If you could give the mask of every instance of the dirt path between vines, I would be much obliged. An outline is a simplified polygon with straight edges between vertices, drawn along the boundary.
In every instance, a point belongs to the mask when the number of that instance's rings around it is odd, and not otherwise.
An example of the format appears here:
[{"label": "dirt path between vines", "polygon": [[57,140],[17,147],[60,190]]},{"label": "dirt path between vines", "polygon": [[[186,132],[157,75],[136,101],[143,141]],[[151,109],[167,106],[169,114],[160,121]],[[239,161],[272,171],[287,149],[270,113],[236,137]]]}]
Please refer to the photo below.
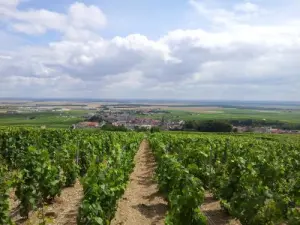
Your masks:
[{"label": "dirt path between vines", "polygon": [[[64,188],[61,193],[60,197],[56,197],[53,203],[48,205],[44,206],[44,212],[46,223],[48,225],[77,225],[76,218],[77,220],[78,209],[82,199],[83,195],[83,190],[81,185],[78,179],[73,187]],[[14,207],[14,212],[13,221],[18,225],[36,225],[40,224],[43,220],[42,220],[40,215],[41,209],[34,211],[29,214],[29,219],[24,219],[19,216],[14,204],[12,204],[12,210]]]},{"label": "dirt path between vines", "polygon": [[167,203],[162,196],[158,191],[158,187],[156,183],[153,178],[155,171],[156,165],[154,157],[152,153],[149,148],[148,142],[144,140],[141,144],[139,149],[135,157],[135,167],[133,173],[131,174],[129,183],[122,198],[119,200],[118,205],[117,211],[114,219],[112,220],[111,225],[163,225],[166,212],[168,208]]},{"label": "dirt path between vines", "polygon": [[238,220],[234,219],[229,215],[221,208],[220,201],[217,200],[212,197],[214,196],[210,193],[206,192],[205,195],[204,202],[201,207],[201,210],[206,216],[208,220],[208,225],[241,225],[241,224]]}]

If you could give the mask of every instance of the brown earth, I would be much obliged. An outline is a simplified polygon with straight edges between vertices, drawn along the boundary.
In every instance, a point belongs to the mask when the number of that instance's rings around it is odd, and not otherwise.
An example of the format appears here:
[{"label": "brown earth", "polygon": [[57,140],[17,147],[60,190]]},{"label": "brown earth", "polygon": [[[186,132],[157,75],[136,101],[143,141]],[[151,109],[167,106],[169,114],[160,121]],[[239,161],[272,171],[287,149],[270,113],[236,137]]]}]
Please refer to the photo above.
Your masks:
[{"label": "brown earth", "polygon": [[73,187],[69,187],[62,190],[61,196],[56,198],[52,204],[46,205],[41,209],[34,211],[29,214],[29,219],[24,219],[19,217],[17,209],[15,205],[15,201],[11,202],[12,210],[14,207],[14,212],[13,221],[18,225],[39,225],[43,220],[41,214],[45,215],[44,218],[47,225],[75,225],[77,224],[76,220],[80,203],[83,196],[83,192],[82,187],[78,180]]},{"label": "brown earth", "polygon": [[15,194],[15,189],[14,189],[10,191],[9,195],[9,201],[10,215],[13,219],[14,218],[18,215],[19,211],[19,206],[20,202]]},{"label": "brown earth", "polygon": [[217,200],[213,198],[213,195],[209,193],[205,193],[205,197],[204,202],[201,207],[201,210],[206,216],[208,220],[208,225],[241,225],[241,223],[237,220],[234,219],[229,215],[221,208],[220,201]]},{"label": "brown earth", "polygon": [[147,142],[143,141],[140,146],[139,150],[135,157],[135,161],[136,165],[134,170],[130,177],[130,181],[125,192],[123,196],[119,201],[117,211],[114,219],[112,220],[111,225],[160,225],[164,224],[164,219],[168,208],[166,200],[162,196],[158,191],[158,187],[156,183],[153,178],[155,172],[156,164],[152,153]]},{"label": "brown earth", "polygon": [[59,225],[75,225],[77,224],[76,219],[77,219],[78,209],[80,205],[81,201],[83,197],[83,190],[81,185],[79,181],[77,181],[74,186],[75,187],[66,188],[63,190],[61,195],[52,206],[48,208],[48,212],[53,212],[58,216],[54,219],[52,224]]}]

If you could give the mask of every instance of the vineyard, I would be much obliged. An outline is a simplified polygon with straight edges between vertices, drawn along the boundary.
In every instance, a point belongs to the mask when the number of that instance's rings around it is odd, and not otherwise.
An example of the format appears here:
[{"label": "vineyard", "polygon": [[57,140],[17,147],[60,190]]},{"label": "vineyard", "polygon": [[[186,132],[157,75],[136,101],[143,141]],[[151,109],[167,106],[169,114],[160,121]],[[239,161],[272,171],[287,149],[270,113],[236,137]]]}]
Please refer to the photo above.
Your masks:
[{"label": "vineyard", "polygon": [[231,215],[239,219],[242,224],[253,225],[262,224],[288,224],[295,225],[300,224],[300,148],[299,137],[275,136],[265,136],[261,137],[248,135],[244,136],[216,135],[187,135],[183,134],[169,135],[156,134],[151,136],[150,143],[158,162],[157,175],[160,188],[166,195],[169,201],[170,209],[166,218],[166,224],[206,224],[208,220],[198,208],[203,202],[205,190],[213,193],[215,198],[220,199],[222,207]]},{"label": "vineyard", "polygon": [[[56,224],[50,222],[41,209],[46,205],[51,204],[66,188],[71,187],[79,181],[83,191],[83,196],[77,210],[76,223],[84,225],[108,225],[113,219],[118,209],[118,202],[122,197],[130,181],[129,177],[135,166],[134,158],[142,141],[146,138],[156,162],[155,171],[155,180],[158,184],[159,192],[168,202],[168,210],[164,219],[166,225],[190,225],[213,224],[213,220],[201,211],[200,206],[204,203],[205,193],[212,193],[215,199],[219,199],[222,209],[245,225],[283,224],[300,225],[300,136],[276,136],[207,134],[161,133],[147,134],[131,132],[100,132],[85,130],[44,129],[12,128],[2,128],[0,132],[0,224],[7,225],[17,223],[13,217],[10,201],[12,191],[18,200],[18,216],[26,221],[33,211],[41,210],[39,224]],[[145,152],[146,158],[142,163],[147,163],[149,154]],[[128,203],[124,200],[123,204]]]},{"label": "vineyard", "polygon": [[[2,129],[0,133],[1,163],[0,170],[0,192],[1,196],[0,203],[0,224],[6,225],[12,223],[9,206],[9,190],[14,189],[16,195],[20,202],[20,216],[27,218],[30,212],[52,201],[56,196],[60,195],[63,188],[71,186],[75,184],[77,178],[79,178],[83,187],[84,196],[80,205],[77,220],[77,224],[108,224],[114,215],[117,201],[124,192],[128,178],[134,166],[133,158],[143,137],[143,134],[133,133],[94,133],[83,131],[49,130],[21,129]],[[45,218],[42,218],[42,224],[46,224]]]}]

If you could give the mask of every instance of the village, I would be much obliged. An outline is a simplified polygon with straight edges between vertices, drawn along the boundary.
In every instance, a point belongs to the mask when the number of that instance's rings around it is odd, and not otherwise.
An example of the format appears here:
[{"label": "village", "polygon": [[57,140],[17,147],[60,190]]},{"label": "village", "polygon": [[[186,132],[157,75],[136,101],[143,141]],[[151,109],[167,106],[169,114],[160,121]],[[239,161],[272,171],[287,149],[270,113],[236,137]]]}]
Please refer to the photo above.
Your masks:
[{"label": "village", "polygon": [[[124,127],[129,130],[144,129],[150,129],[154,127],[159,127],[163,130],[182,130],[185,123],[183,120],[171,120],[165,119],[164,115],[168,112],[157,109],[144,109],[140,108],[136,109],[130,108],[122,108],[105,106],[95,113],[90,113],[85,115],[86,121],[73,125],[74,128],[82,128],[89,127],[100,128],[107,124],[117,127]],[[157,119],[150,118],[148,117],[156,115]]]},{"label": "village", "polygon": [[[135,109],[131,108],[123,108],[111,106],[105,106],[96,113],[89,113],[85,115],[86,121],[73,125],[73,128],[100,128],[108,124],[117,127],[123,127],[129,130],[145,129],[149,130],[154,127],[158,127],[162,130],[185,130],[185,120],[171,120],[166,118],[166,114],[170,112],[159,109],[151,109],[139,108]],[[278,134],[297,134],[300,132],[297,130],[286,130],[282,129],[274,128],[270,126],[257,127],[247,126],[233,126],[233,131],[239,133],[251,132],[255,133]],[[155,117],[157,119],[149,118],[151,117]]]},{"label": "village", "polygon": [[[54,126],[64,126],[59,124],[66,123],[65,127],[68,126],[73,129],[92,128],[105,129],[109,128],[115,130],[149,130],[155,128],[161,130],[173,130],[178,131],[182,130],[187,131],[197,131],[197,129],[188,127],[187,124],[192,119],[187,117],[196,115],[200,117],[208,114],[199,114],[191,112],[187,112],[179,117],[175,110],[170,110],[166,107],[155,106],[151,105],[129,104],[95,104],[73,103],[58,103],[52,104],[42,103],[30,104],[21,104],[7,105],[3,104],[0,109],[2,110],[2,117],[10,119],[19,118],[27,124],[36,124],[39,120],[42,127],[50,127],[52,124],[49,125],[48,120],[52,120]],[[255,133],[278,134],[296,134],[300,133],[298,129],[279,127],[274,124],[270,124],[265,126],[257,125],[234,125],[232,122],[232,132],[243,133],[250,132]]]},{"label": "village", "polygon": [[300,132],[299,130],[287,130],[270,127],[260,127],[242,126],[238,126],[233,128],[239,133],[251,132],[255,133],[259,133],[264,134],[262,133],[269,134],[299,134]]}]

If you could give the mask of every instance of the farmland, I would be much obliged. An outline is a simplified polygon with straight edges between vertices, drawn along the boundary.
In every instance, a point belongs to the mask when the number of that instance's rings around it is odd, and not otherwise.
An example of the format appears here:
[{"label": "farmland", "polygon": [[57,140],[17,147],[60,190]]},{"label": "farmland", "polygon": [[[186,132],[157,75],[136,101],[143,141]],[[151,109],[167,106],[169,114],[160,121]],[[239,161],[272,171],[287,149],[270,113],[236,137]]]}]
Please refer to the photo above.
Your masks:
[{"label": "farmland", "polygon": [[84,121],[84,116],[94,113],[97,109],[98,103],[75,102],[53,101],[33,101],[25,100],[23,101],[19,100],[13,101],[0,101],[0,126],[7,126],[30,127],[39,127],[44,126],[50,128],[67,128],[74,124]]},{"label": "farmland", "polygon": [[[275,126],[279,123],[300,127],[300,108],[299,104],[284,103],[278,104],[257,103],[253,104],[247,103],[206,103],[207,105],[185,102],[180,103],[172,102],[154,102],[141,101],[134,103],[130,101],[120,102],[84,101],[28,101],[7,101],[0,102],[0,126],[22,126],[39,127],[43,126],[55,128],[67,128],[84,120],[83,115],[98,114],[99,117],[108,117],[115,122],[124,122],[124,117],[114,116],[111,114],[122,114],[133,119],[140,118],[159,120],[165,119],[171,122],[182,121],[197,121],[218,120],[229,121],[230,124],[232,120],[249,120],[264,121],[271,126]],[[130,120],[125,122],[130,125]]]},{"label": "farmland", "polygon": [[[162,224],[163,220],[167,224],[213,224],[215,217],[204,212],[201,207],[209,193],[221,207],[219,212],[226,217],[240,221],[236,224],[299,224],[300,220],[299,165],[300,139],[299,135],[271,135],[245,134],[241,135],[174,133],[166,133],[104,132],[80,130],[19,128],[0,128],[0,193],[2,197],[0,204],[0,224],[24,224],[29,221],[33,224],[65,224],[100,224],[115,224],[126,221],[125,224]],[[68,212],[62,213],[54,207],[60,207],[57,202],[60,195],[65,208],[73,207]]]},{"label": "farmland", "polygon": [[83,121],[82,115],[83,116],[88,111],[78,110],[74,110],[67,112],[63,113],[57,112],[39,112],[25,113],[21,113],[13,115],[3,114],[0,113],[0,125],[3,126],[8,126],[29,127],[38,127],[45,126],[51,128],[66,128],[71,126],[72,124],[77,123]]},{"label": "farmland", "polygon": [[[265,110],[249,109],[227,108],[210,108],[204,107],[206,108],[200,107],[180,107],[172,108],[168,107],[166,108],[160,108],[168,111],[169,112],[164,115],[166,118],[186,120],[245,120],[249,119],[260,120],[266,120],[279,121],[291,123],[300,123],[300,110]],[[153,115],[152,118],[161,118],[161,115]]]}]

